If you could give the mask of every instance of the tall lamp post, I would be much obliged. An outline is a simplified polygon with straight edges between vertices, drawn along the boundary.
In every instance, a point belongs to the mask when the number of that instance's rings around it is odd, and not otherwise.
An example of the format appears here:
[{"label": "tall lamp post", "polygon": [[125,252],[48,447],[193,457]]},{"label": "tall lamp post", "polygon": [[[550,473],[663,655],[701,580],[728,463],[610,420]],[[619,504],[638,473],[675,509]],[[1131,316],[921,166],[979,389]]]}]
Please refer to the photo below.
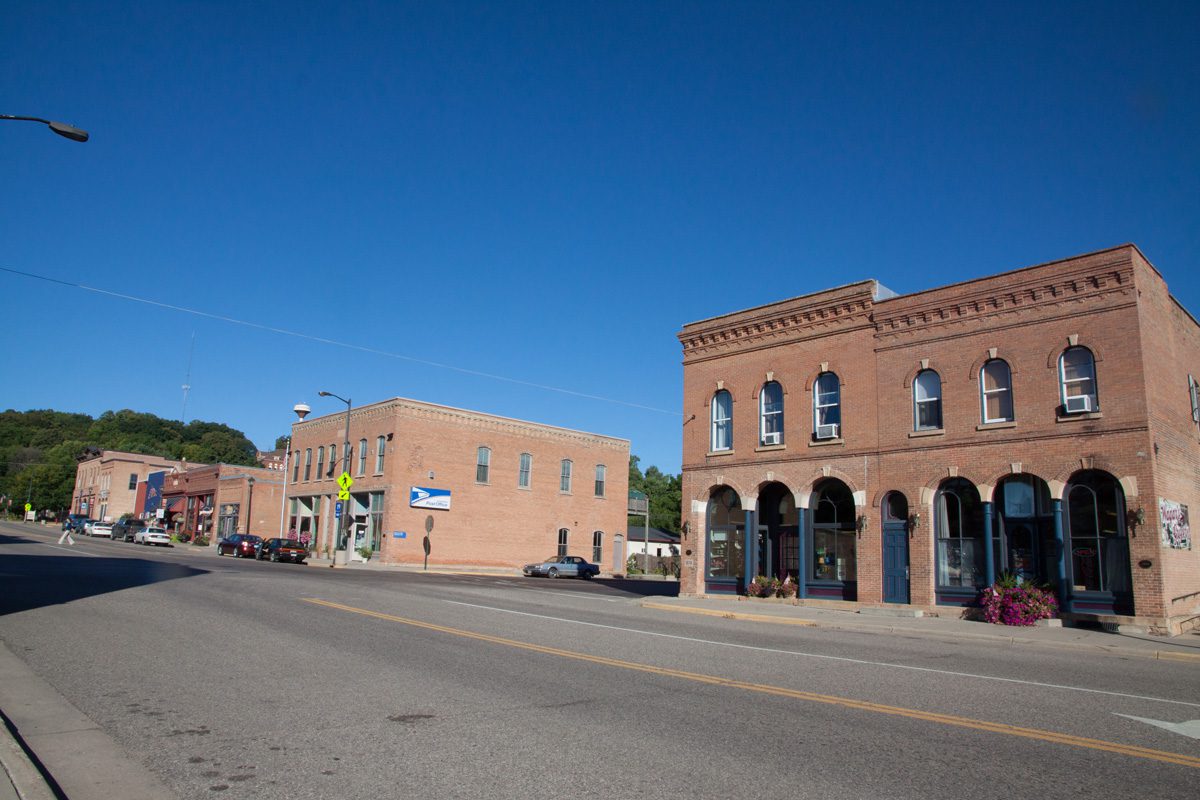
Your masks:
[{"label": "tall lamp post", "polygon": [[246,534],[251,535],[252,515],[252,509],[253,491],[255,479],[252,475],[247,478],[248,495],[246,521]]},{"label": "tall lamp post", "polygon": [[[281,500],[279,538],[283,539],[285,527],[287,500],[288,473],[292,439],[290,434],[287,439],[285,451],[285,460],[283,468],[283,496]],[[299,421],[303,421],[311,411],[310,407],[304,403],[298,403],[292,408]]]},{"label": "tall lamp post", "polygon": [[74,141],[85,142],[90,138],[88,132],[65,123],[35,117],[0,114],[0,120],[27,121],[44,124],[57,134]]},{"label": "tall lamp post", "polygon": [[[345,566],[349,563],[351,546],[349,531],[349,500],[344,508],[340,519],[339,532],[340,547],[335,551],[334,560],[334,566]],[[342,456],[343,466],[343,472],[349,474],[350,446],[350,432],[351,400],[327,391],[319,391],[319,397],[331,397],[346,403],[345,431]]]}]

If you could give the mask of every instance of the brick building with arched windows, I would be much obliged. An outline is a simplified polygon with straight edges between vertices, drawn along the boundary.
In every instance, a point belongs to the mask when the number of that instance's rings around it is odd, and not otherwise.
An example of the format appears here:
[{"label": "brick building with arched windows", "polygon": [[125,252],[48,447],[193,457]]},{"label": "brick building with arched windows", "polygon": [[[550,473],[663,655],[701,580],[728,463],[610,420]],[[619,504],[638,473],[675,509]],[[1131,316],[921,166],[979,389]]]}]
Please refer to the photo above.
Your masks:
[{"label": "brick building with arched windows", "polygon": [[1192,548],[1187,509],[1200,504],[1200,325],[1169,293],[1162,277],[1134,245],[1125,246],[902,296],[868,280],[690,324],[679,333],[684,363],[683,515],[686,529],[681,590],[685,595],[740,592],[748,574],[792,577],[802,597],[947,609],[974,604],[981,589],[1006,573],[1054,587],[1067,617],[1141,624],[1160,632],[1177,632],[1200,623],[1200,552]]}]

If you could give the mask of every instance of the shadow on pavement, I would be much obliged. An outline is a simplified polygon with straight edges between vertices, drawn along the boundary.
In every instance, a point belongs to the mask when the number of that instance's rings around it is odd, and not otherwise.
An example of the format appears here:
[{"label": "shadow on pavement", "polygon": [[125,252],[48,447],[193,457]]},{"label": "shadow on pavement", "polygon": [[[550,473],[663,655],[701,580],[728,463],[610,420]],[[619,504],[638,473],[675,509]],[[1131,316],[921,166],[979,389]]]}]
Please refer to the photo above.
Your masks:
[{"label": "shadow on pavement", "polygon": [[679,581],[671,581],[643,580],[618,578],[595,578],[593,582],[607,586],[625,593],[645,597],[677,597],[679,592]]},{"label": "shadow on pavement", "polygon": [[[139,559],[98,557],[81,555],[7,555],[0,549],[0,616],[160,582],[204,575],[209,571],[186,566]],[[13,544],[46,543],[36,539],[0,534],[0,548]]]}]

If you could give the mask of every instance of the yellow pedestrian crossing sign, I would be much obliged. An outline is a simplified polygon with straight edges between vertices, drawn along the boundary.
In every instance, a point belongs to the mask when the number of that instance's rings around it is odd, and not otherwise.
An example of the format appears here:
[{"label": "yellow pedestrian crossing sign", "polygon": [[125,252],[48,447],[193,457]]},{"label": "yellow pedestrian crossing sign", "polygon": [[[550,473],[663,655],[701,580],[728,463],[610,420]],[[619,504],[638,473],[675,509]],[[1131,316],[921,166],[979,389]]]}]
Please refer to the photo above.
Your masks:
[{"label": "yellow pedestrian crossing sign", "polygon": [[343,491],[348,491],[354,482],[349,473],[344,471],[337,479],[337,483]]},{"label": "yellow pedestrian crossing sign", "polygon": [[26,503],[25,506],[25,511],[28,512],[32,510],[32,506],[30,503]]},{"label": "yellow pedestrian crossing sign", "polygon": [[337,495],[338,500],[345,501],[350,499],[350,494],[348,490],[344,489],[340,489]]}]

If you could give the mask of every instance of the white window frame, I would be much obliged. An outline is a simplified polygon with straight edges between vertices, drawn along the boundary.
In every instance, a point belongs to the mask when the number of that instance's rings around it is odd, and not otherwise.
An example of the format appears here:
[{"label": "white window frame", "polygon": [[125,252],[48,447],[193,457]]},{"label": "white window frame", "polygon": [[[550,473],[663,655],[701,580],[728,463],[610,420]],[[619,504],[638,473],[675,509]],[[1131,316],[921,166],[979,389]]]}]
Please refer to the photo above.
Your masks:
[{"label": "white window frame", "polygon": [[569,543],[569,529],[565,528],[560,528],[558,531],[558,535],[557,556],[563,556],[568,555]]},{"label": "white window frame", "polygon": [[[930,369],[922,369],[914,378],[912,387],[913,401],[913,427],[915,431],[941,430],[943,426],[942,407],[942,395],[940,374],[936,370]],[[921,425],[921,409],[922,405],[936,405],[936,425]],[[923,384],[922,379],[931,377],[936,381],[936,395],[921,397],[922,393],[928,393],[929,387]]]},{"label": "white window frame", "polygon": [[[710,452],[720,452],[732,450],[732,394],[727,390],[721,389],[714,393],[711,402],[711,419]],[[723,398],[726,402],[722,403]]]},{"label": "white window frame", "polygon": [[304,476],[303,480],[307,482],[311,480],[312,458],[312,448],[306,448],[305,453],[304,472]]},{"label": "white window frame", "polygon": [[1188,379],[1192,419],[1193,423],[1200,424],[1200,385],[1190,373]]},{"label": "white window frame", "polygon": [[[997,358],[986,361],[980,370],[979,377],[981,405],[981,421],[986,424],[1015,421],[1015,405],[1012,390],[1012,376],[1011,365],[1004,359]],[[993,365],[1003,365],[1006,380],[1003,387],[991,390],[987,389],[986,375],[988,367]],[[1001,397],[1007,393],[1007,400],[1009,415],[993,418],[988,416],[988,400],[992,397]],[[1002,399],[999,403],[1003,409],[1004,402]]]},{"label": "white window frame", "polygon": [[357,475],[361,476],[365,474],[366,470],[367,448],[367,439],[363,438],[359,442],[358,458]]},{"label": "white window frame", "polygon": [[531,484],[532,455],[526,452],[521,454],[519,459],[518,488],[529,489]]},{"label": "white window frame", "polygon": [[319,446],[316,448],[317,454],[317,459],[316,480],[322,480],[326,478],[324,465],[325,461],[325,450],[324,446]]},{"label": "white window frame", "polygon": [[565,493],[570,493],[571,489],[573,462],[569,459],[562,459],[560,469],[560,492]]},{"label": "white window frame", "polygon": [[384,470],[386,447],[386,436],[380,435],[376,439],[377,446],[375,472],[377,474],[382,474]]},{"label": "white window frame", "polygon": [[595,470],[595,497],[602,498],[605,496],[606,470],[606,466],[602,464],[598,464]]},{"label": "white window frame", "polygon": [[599,565],[603,563],[602,557],[603,553],[603,532],[597,529],[593,534],[593,559],[592,557],[593,562]]},{"label": "white window frame", "polygon": [[[813,385],[813,435],[817,437],[819,427],[825,425],[837,425],[837,433],[835,438],[840,438],[842,434],[842,423],[840,409],[841,405],[840,396],[840,380],[836,373],[829,371],[819,374]],[[835,389],[832,393],[828,391],[822,392],[822,384],[825,379],[832,379]],[[822,402],[822,395],[827,399],[833,397],[833,402]],[[836,420],[830,422],[828,416],[836,416]],[[833,409],[832,415],[828,410]]]},{"label": "white window frame", "polygon": [[[1063,351],[1059,359],[1059,372],[1060,392],[1063,411],[1068,414],[1077,413],[1085,413],[1080,411],[1068,411],[1068,398],[1086,396],[1090,398],[1085,411],[1099,411],[1098,400],[1098,384],[1096,372],[1095,355],[1091,350],[1083,346],[1072,346]],[[1065,376],[1067,355],[1075,352],[1084,353],[1088,356],[1089,373],[1086,377],[1069,379]],[[1090,383],[1090,391],[1077,393],[1073,395],[1069,393],[1069,388],[1074,385]]]},{"label": "white window frame", "polygon": [[[776,381],[769,381],[763,385],[760,394],[760,446],[784,445],[784,395],[781,384]],[[769,396],[772,392],[777,393],[777,401],[775,410],[768,410],[767,402]]]},{"label": "white window frame", "polygon": [[486,484],[490,483],[490,465],[491,449],[485,446],[481,446],[477,448],[476,477],[476,484]]}]

